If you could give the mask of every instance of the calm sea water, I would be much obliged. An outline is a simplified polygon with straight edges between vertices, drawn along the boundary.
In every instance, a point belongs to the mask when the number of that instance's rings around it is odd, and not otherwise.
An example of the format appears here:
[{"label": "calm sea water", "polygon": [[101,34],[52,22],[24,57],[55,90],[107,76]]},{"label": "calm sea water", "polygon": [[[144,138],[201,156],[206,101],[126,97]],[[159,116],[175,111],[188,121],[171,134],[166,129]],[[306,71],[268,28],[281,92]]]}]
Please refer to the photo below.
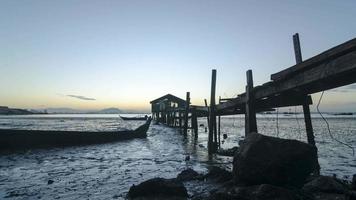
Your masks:
[{"label": "calm sea water", "polygon": [[[199,136],[196,141],[191,133],[185,138],[179,130],[152,123],[147,138],[103,144],[61,148],[41,149],[0,154],[0,199],[7,197],[11,199],[76,199],[81,198],[94,199],[124,199],[131,184],[137,184],[149,178],[158,177],[172,178],[185,168],[190,167],[200,172],[206,172],[209,166],[216,165],[231,169],[232,158],[221,156],[208,157],[206,148],[207,140],[207,134],[204,129],[207,125],[206,118],[199,118]],[[112,130],[133,129],[144,123],[140,121],[123,121],[116,115],[31,115],[27,116],[0,116],[0,128],[54,130]],[[319,151],[319,161],[322,168],[322,173],[328,175],[335,174],[339,177],[350,179],[351,175],[356,173],[356,156],[352,155],[351,149],[340,144],[331,139],[324,121],[318,115],[313,115],[312,120],[317,144]],[[302,115],[279,116],[277,121],[276,115],[258,115],[258,126],[259,132],[268,135],[306,141],[304,123]],[[331,131],[334,137],[356,147],[356,116],[327,116]],[[223,148],[229,148],[237,145],[244,135],[244,116],[234,116],[232,117],[223,117],[221,121],[221,132],[229,135],[222,145]],[[186,155],[190,155],[190,161],[185,160]],[[48,184],[48,180],[53,180],[54,184]]]}]

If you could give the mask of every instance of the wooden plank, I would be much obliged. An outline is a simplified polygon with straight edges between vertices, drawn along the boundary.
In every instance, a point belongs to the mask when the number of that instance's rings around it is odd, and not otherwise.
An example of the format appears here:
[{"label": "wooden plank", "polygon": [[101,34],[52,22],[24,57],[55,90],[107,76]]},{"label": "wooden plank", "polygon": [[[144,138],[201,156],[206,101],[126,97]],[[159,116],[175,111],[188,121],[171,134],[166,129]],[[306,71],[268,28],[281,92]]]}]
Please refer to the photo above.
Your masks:
[{"label": "wooden plank", "polygon": [[347,54],[334,59],[327,62],[322,63],[307,70],[299,72],[293,76],[286,79],[280,81],[276,81],[268,85],[264,86],[258,88],[254,91],[256,99],[267,97],[276,94],[288,91],[294,91],[306,94],[311,94],[322,91],[342,86],[356,82],[356,52],[351,52]]},{"label": "wooden plank", "polygon": [[225,110],[235,108],[238,106],[236,105],[241,105],[245,104],[246,100],[245,92],[242,96],[235,98],[226,102],[221,103],[217,105],[216,104],[216,109],[217,111],[221,110]]},{"label": "wooden plank", "polygon": [[[282,93],[287,92],[296,92],[306,94],[311,94],[322,91],[354,83],[356,82],[356,52],[352,52],[324,63],[320,63],[319,65],[304,71],[301,71],[288,79],[278,81],[270,82],[261,86],[254,88],[255,99],[260,99]],[[243,93],[238,97],[234,99],[220,104],[216,106],[218,111],[225,110],[238,107],[242,104],[246,102],[246,93]]]},{"label": "wooden plank", "polygon": [[355,38],[351,40],[332,48],[320,54],[295,65],[291,67],[274,74],[271,75],[271,80],[275,80],[274,81],[287,78],[295,73],[295,72],[302,71],[309,69],[315,66],[335,59],[339,57],[354,51],[356,50],[356,38]]}]

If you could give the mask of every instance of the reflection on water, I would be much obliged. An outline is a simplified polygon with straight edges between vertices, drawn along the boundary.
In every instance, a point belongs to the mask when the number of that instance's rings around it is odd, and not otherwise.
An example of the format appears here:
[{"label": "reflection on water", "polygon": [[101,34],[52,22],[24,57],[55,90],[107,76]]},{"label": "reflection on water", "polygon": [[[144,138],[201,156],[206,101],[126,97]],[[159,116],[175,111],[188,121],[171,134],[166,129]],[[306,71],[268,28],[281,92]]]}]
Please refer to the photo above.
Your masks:
[{"label": "reflection on water", "polygon": [[[190,132],[187,137],[183,136],[179,130],[160,125],[151,124],[147,138],[104,144],[61,148],[43,149],[0,155],[0,198],[9,197],[16,199],[56,199],[60,198],[71,199],[83,198],[100,199],[124,198],[131,184],[137,184],[144,180],[155,177],[173,178],[185,168],[190,167],[200,172],[205,172],[209,165],[218,165],[231,169],[232,158],[217,156],[210,160],[206,152],[207,136],[205,132],[206,118],[200,118],[198,124],[205,124],[199,130],[199,137],[196,141]],[[114,115],[83,116],[77,117],[72,115],[64,116],[57,115],[44,118],[40,116],[32,117],[0,117],[0,128],[8,128],[72,130],[105,130],[132,129],[143,123],[139,121],[123,121]],[[320,163],[324,174],[336,173],[340,177],[349,176],[356,172],[356,160],[349,149],[333,141],[328,137],[326,127],[321,119],[314,118],[313,123],[317,144],[319,149]],[[338,118],[328,118],[334,137],[354,145],[356,144],[356,127],[355,118]],[[244,119],[240,117],[222,117],[221,133],[227,133],[228,137],[221,146],[227,148],[237,145],[239,140],[244,137]],[[306,141],[303,118],[297,120],[292,117],[284,117],[279,119],[279,137],[295,139]],[[276,117],[258,117],[258,128],[261,133],[277,137],[276,122]],[[185,160],[186,155],[190,155],[190,161]],[[53,184],[48,184],[50,180],[54,180]]]}]

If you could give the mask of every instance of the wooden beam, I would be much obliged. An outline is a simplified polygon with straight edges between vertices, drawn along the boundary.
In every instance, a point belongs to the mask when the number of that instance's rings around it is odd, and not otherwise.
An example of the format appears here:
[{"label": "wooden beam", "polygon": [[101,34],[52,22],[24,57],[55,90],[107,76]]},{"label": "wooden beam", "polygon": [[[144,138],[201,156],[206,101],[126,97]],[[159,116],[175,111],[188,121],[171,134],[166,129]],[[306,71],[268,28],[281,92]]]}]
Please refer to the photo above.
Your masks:
[{"label": "wooden beam", "polygon": [[295,73],[295,72],[302,71],[309,69],[322,63],[328,62],[335,59],[339,57],[347,54],[356,50],[356,38],[355,38],[351,40],[332,48],[318,55],[306,60],[303,62],[298,62],[297,60],[297,64],[291,67],[274,74],[271,75],[271,80],[275,80],[274,81],[287,78]]}]

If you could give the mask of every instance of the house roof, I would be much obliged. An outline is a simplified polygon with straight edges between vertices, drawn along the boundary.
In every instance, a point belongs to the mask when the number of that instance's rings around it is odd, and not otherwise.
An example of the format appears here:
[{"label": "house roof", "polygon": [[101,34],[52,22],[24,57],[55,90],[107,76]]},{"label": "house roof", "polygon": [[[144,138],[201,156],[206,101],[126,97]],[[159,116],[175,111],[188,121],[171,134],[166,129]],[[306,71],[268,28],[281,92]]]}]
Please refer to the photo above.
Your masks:
[{"label": "house roof", "polygon": [[165,100],[168,100],[179,103],[184,104],[186,103],[186,101],[182,99],[171,94],[167,94],[163,96],[151,101],[150,103],[153,104],[158,103]]}]

